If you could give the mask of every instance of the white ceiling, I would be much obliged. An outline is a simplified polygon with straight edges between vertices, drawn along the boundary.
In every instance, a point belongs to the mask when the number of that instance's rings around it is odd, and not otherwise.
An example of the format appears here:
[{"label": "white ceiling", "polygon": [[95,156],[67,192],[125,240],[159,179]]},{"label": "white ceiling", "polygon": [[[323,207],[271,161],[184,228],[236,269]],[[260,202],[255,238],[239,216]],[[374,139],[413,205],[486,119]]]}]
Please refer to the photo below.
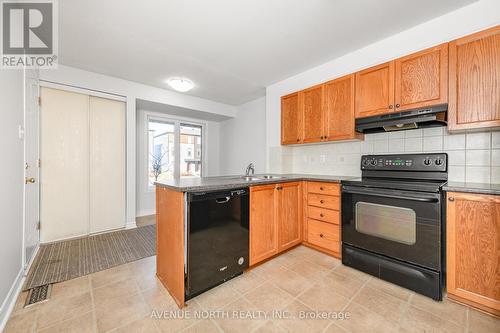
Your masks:
[{"label": "white ceiling", "polygon": [[189,77],[197,86],[187,94],[236,105],[264,95],[266,86],[448,12],[475,1],[470,0],[245,0],[82,0],[59,0],[59,59],[62,64],[168,89],[164,80],[173,76]]}]

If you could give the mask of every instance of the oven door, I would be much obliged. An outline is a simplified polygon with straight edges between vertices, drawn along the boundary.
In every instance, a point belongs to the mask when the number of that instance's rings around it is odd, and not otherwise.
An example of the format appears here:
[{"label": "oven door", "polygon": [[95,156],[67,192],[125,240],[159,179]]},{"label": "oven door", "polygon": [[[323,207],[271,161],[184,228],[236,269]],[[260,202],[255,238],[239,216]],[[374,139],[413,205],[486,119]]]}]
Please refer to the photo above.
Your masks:
[{"label": "oven door", "polygon": [[441,199],[438,193],[415,192],[411,191],[350,186],[345,185],[342,191],[342,242],[356,247],[432,269],[440,270],[441,262]]}]

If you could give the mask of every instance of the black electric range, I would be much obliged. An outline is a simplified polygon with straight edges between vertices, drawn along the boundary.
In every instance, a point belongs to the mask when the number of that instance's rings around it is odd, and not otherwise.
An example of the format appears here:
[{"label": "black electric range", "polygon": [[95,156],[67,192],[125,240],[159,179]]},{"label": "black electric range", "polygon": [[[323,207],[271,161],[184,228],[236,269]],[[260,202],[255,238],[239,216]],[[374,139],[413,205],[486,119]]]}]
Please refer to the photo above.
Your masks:
[{"label": "black electric range", "polygon": [[447,154],[443,153],[426,154],[370,155],[362,156],[361,162],[362,178],[342,182],[342,260],[344,264],[438,300],[442,300],[444,255],[443,193],[441,189],[447,180]]}]

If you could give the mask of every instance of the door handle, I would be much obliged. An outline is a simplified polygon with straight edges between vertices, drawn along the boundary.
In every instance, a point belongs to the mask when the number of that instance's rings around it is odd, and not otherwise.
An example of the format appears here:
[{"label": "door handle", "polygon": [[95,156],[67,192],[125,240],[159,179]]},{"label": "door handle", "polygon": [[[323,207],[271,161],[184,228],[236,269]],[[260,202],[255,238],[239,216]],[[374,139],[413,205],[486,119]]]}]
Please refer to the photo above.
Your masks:
[{"label": "door handle", "polygon": [[36,182],[35,178],[31,177],[31,178],[26,177],[25,180],[25,184],[31,183],[32,184]]},{"label": "door handle", "polygon": [[344,188],[343,193],[350,194],[355,194],[371,196],[380,197],[399,199],[404,200],[408,200],[424,202],[437,202],[440,200],[436,197],[419,197],[413,196],[403,193],[390,193],[380,192],[364,191],[361,189],[357,190]]},{"label": "door handle", "polygon": [[215,199],[216,203],[220,204],[227,203],[230,199],[230,197],[228,196],[224,198],[221,198]]}]

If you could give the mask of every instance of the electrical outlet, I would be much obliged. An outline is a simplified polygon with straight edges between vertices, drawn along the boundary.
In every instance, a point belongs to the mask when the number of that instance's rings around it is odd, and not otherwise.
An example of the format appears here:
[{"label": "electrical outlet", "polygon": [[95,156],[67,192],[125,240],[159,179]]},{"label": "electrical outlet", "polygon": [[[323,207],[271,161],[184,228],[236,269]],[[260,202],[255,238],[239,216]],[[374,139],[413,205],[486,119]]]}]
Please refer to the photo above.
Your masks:
[{"label": "electrical outlet", "polygon": [[320,155],[320,159],[319,159],[322,164],[326,163],[326,155]]}]

